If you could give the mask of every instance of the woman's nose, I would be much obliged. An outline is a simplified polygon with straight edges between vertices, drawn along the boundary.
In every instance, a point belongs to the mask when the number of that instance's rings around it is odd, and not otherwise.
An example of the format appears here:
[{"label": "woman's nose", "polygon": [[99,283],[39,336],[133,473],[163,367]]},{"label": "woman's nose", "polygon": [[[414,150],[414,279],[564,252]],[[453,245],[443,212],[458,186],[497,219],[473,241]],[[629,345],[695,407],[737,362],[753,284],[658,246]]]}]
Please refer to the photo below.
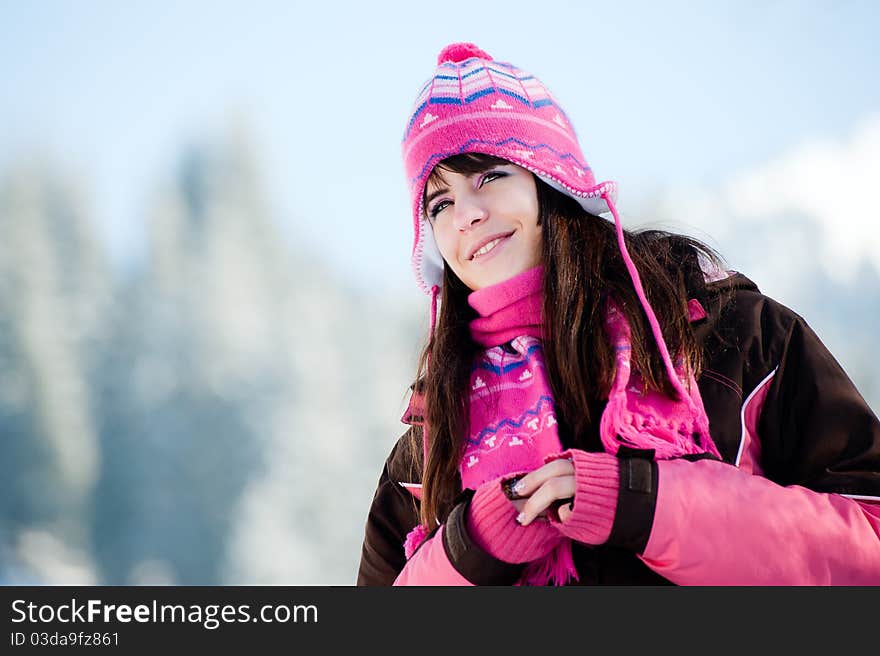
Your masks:
[{"label": "woman's nose", "polygon": [[454,223],[455,228],[462,231],[466,230],[484,221],[488,216],[488,210],[481,204],[476,202],[464,201],[458,201],[454,206],[455,210]]}]

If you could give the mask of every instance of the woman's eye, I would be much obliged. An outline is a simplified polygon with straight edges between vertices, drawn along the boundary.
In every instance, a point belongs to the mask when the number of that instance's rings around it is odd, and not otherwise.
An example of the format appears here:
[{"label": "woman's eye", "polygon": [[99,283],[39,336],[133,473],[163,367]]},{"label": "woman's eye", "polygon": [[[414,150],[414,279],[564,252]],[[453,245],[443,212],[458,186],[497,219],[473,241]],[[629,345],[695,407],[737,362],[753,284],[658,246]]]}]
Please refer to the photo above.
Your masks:
[{"label": "woman's eye", "polygon": [[[437,215],[453,203],[449,200],[442,200],[427,209],[427,215],[430,220],[435,220]],[[479,184],[480,188],[484,184],[500,178],[506,177],[508,174],[503,171],[489,171],[481,176],[479,179]]]},{"label": "woman's eye", "polygon": [[503,177],[507,174],[499,171],[490,171],[483,176],[480,182],[481,185],[492,180]]},{"label": "woman's eye", "polygon": [[431,219],[435,219],[440,212],[447,207],[451,202],[444,200],[437,203],[429,210],[428,214]]}]

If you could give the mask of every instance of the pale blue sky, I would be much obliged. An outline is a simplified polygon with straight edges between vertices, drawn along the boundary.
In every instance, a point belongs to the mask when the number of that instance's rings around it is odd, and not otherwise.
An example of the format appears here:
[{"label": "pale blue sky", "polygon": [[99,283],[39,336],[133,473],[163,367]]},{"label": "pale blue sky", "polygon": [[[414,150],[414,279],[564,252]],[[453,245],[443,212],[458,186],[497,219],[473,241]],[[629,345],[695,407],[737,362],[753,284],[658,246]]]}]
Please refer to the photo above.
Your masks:
[{"label": "pale blue sky", "polygon": [[0,1],[0,169],[35,152],[84,181],[93,212],[118,262],[136,260],[143,243],[143,224],[150,199],[169,179],[183,146],[223,136],[232,116],[244,116],[262,160],[270,205],[287,228],[324,253],[349,279],[416,293],[409,269],[411,225],[398,146],[416,91],[433,70],[437,53],[450,41],[473,41],[498,59],[511,62],[539,77],[550,87],[573,121],[596,177],[620,182],[622,206],[675,183],[714,184],[736,171],[749,169],[812,137],[844,138],[862,118],[880,112],[877,35],[880,3],[867,1],[613,2],[510,1],[505,3],[447,2],[222,2]]}]

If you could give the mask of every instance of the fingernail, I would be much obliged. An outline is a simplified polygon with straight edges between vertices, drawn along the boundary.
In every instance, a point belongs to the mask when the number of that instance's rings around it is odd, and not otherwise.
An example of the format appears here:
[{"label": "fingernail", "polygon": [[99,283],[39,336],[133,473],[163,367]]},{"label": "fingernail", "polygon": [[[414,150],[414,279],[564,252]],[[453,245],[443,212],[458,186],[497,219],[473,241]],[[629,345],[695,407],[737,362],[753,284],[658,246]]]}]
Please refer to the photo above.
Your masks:
[{"label": "fingernail", "polygon": [[512,486],[513,493],[520,494],[524,491],[524,483],[522,479],[518,479]]},{"label": "fingernail", "polygon": [[526,518],[525,512],[521,512],[517,515],[516,520],[521,526],[524,522]]}]

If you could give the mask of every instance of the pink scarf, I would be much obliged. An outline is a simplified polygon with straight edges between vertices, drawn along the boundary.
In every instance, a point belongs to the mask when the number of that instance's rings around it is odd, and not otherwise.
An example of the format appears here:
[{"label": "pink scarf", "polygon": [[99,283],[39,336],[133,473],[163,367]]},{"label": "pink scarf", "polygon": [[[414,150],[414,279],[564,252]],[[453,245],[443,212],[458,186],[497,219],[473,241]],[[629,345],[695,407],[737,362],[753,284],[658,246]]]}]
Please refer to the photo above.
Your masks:
[{"label": "pink scarf", "polygon": [[[470,426],[460,470],[463,487],[472,489],[499,476],[533,470],[543,465],[546,456],[563,451],[558,434],[552,393],[545,369],[542,346],[542,269],[539,265],[504,282],[473,292],[467,300],[480,316],[470,324],[473,341],[487,348],[475,360],[470,379]],[[634,448],[654,449],[657,459],[671,458],[691,453],[718,453],[708,431],[708,422],[696,383],[677,362],[676,375],[687,380],[688,398],[675,401],[653,390],[643,394],[640,375],[631,368],[630,327],[623,314],[612,301],[606,315],[606,332],[616,350],[616,372],[609,399],[600,421],[600,433],[605,451],[615,454],[622,443]],[[530,564],[522,580],[527,584],[564,584],[570,577],[577,578],[572,558],[570,540],[566,540],[543,561]]]},{"label": "pink scarf", "polygon": [[[460,470],[463,487],[473,489],[502,475],[531,471],[544,465],[545,457],[563,451],[557,430],[553,398],[545,369],[542,346],[542,267],[535,267],[499,284],[473,292],[467,300],[480,316],[470,323],[472,339],[487,349],[475,359],[470,380],[470,428]],[[521,580],[526,585],[564,585],[569,579],[578,577],[573,561],[571,540],[565,539],[545,558],[528,564]]]},{"label": "pink scarf", "polygon": [[519,274],[501,283],[472,292],[468,298],[468,303],[480,316],[470,323],[471,336],[476,343],[488,348],[499,346],[510,342],[513,338],[526,335],[541,339],[543,326],[542,309],[543,292],[542,285],[543,267],[539,266]]},{"label": "pink scarf", "polygon": [[553,398],[547,378],[543,359],[541,302],[542,267],[536,267],[499,284],[473,292],[467,300],[480,316],[470,324],[472,339],[487,349],[476,357],[470,377],[470,427],[461,468],[463,487],[475,489],[482,483],[502,475],[535,469],[543,465],[545,456],[563,451],[556,427]]}]

